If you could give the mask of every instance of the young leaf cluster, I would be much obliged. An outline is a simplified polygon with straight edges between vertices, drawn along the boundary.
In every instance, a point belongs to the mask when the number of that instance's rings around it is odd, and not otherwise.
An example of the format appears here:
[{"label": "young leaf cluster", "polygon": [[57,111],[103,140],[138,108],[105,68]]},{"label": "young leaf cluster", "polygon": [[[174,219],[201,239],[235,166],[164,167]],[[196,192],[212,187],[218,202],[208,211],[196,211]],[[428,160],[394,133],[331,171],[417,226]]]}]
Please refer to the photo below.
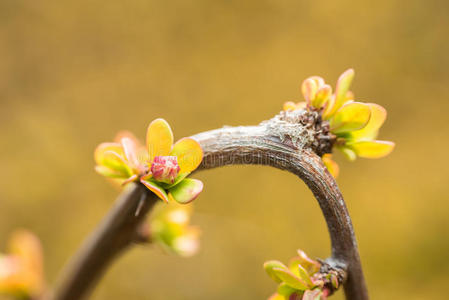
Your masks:
[{"label": "young leaf cluster", "polygon": [[[380,128],[383,124],[386,118],[387,112],[382,106],[374,103],[366,103],[354,100],[354,95],[349,89],[354,76],[354,71],[350,68],[339,77],[334,93],[332,87],[325,83],[324,79],[318,76],[312,76],[303,81],[301,88],[305,101],[297,103],[287,101],[284,105],[284,110],[298,110],[302,109],[310,111],[316,111],[320,113],[323,123],[329,126],[330,131],[334,137],[334,142],[333,147],[341,151],[346,158],[352,161],[357,157],[370,158],[380,158],[390,154],[394,147],[394,143],[389,141],[376,140]],[[324,163],[330,172],[334,177],[338,177],[339,169],[337,163],[332,160],[331,154],[324,154],[322,158]]]}]

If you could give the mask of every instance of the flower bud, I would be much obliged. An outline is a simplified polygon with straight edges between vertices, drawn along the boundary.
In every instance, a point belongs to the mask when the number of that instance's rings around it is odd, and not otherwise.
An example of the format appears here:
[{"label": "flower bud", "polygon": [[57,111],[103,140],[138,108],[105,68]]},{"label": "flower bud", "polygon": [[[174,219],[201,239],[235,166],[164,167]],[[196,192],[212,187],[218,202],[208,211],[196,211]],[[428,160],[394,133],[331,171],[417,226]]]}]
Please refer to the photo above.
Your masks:
[{"label": "flower bud", "polygon": [[151,171],[154,179],[158,181],[170,184],[174,183],[175,180],[179,172],[180,168],[176,156],[156,156],[153,161],[151,167]]}]

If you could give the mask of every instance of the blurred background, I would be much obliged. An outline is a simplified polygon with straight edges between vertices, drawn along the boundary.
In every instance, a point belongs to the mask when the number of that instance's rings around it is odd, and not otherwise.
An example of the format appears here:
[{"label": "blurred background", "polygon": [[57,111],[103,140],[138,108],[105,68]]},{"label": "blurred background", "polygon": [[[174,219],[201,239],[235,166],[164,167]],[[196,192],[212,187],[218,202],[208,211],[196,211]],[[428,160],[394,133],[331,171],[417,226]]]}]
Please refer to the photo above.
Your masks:
[{"label": "blurred background", "polygon": [[[71,0],[63,1],[1,0],[0,8],[0,250],[4,250],[6,239],[13,228],[24,227],[33,231],[42,239],[47,280],[52,284],[63,266],[109,209],[119,192],[94,171],[93,150],[101,142],[111,140],[117,131],[127,128],[143,139],[148,122],[161,116],[171,124],[177,138],[226,125],[256,124],[280,111],[284,101],[302,101],[299,89],[301,81],[311,75],[322,75],[333,87],[339,74],[351,66],[357,71],[352,89],[359,100],[379,103],[388,110],[389,116],[378,138],[396,142],[396,149],[389,157],[379,160],[359,159],[352,164],[337,156],[342,171],[338,181],[352,217],[372,299],[444,299],[449,281],[448,123],[446,114],[449,108],[449,2],[443,0],[311,1],[256,0],[252,1],[182,1],[131,0],[125,1]],[[93,294],[92,299],[266,299],[276,287],[261,266],[268,259],[288,260],[300,247],[313,257],[326,258],[331,251],[327,230],[318,205],[305,185],[291,174],[265,167],[235,166],[199,173],[195,176],[205,182],[205,190],[195,204],[194,222],[202,227],[202,249],[197,256],[187,259],[165,254],[158,248],[138,247],[127,253],[111,267]],[[333,299],[344,299],[340,291]]]}]

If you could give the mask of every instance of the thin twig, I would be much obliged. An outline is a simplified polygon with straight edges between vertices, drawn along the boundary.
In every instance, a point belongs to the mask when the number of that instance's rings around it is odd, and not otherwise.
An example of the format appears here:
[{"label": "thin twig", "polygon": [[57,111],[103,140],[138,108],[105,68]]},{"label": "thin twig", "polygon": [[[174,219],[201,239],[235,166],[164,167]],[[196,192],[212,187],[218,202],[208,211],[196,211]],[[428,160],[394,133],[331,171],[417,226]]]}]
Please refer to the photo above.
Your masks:
[{"label": "thin twig", "polygon": [[[326,261],[329,265],[347,272],[347,278],[344,286],[347,300],[367,300],[368,296],[352,224],[344,200],[333,177],[328,173],[319,156],[313,152],[309,137],[314,135],[306,127],[296,131],[298,136],[289,136],[291,127],[282,128],[286,125],[275,118],[258,126],[236,127],[228,127],[206,132],[193,136],[200,144],[204,152],[204,158],[198,170],[202,170],[237,164],[255,164],[266,165],[288,171],[300,177],[309,187],[318,201],[327,223],[332,245],[332,256]],[[155,196],[147,192],[141,185],[134,184],[123,193],[118,202],[79,252],[69,268],[65,271],[64,276],[54,295],[53,300],[70,300],[85,297],[115,257],[135,241],[139,241],[138,234],[140,224],[155,202]],[[148,195],[144,205],[136,218],[135,214],[143,193]]]}]

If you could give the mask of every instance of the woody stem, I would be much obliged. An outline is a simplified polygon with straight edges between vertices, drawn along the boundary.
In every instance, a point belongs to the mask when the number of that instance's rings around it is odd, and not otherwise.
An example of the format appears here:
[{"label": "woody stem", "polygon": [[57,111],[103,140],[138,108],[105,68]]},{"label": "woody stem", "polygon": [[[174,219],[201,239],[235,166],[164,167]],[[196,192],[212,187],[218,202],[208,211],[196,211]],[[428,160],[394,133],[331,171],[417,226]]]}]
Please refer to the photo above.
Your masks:
[{"label": "woody stem", "polygon": [[[296,137],[298,141],[293,143],[293,137],[286,138],[271,129],[281,127],[283,124],[276,124],[277,120],[272,120],[257,126],[235,127],[227,127],[198,134],[191,137],[199,142],[204,152],[204,157],[197,171],[229,165],[242,164],[256,164],[270,166],[293,173],[303,180],[312,191],[320,206],[328,227],[332,246],[332,255],[326,261],[329,265],[346,273],[346,279],[344,286],[347,300],[368,300],[368,295],[351,220],[341,193],[334,179],[325,168],[319,156],[315,154],[307,144],[307,139]],[[139,239],[138,234],[140,225],[156,201],[156,197],[150,193],[140,184],[132,184],[119,198],[115,205],[86,242],[64,273],[52,299],[57,300],[72,300],[85,297],[107,268],[117,256]],[[135,212],[143,196],[145,204],[136,218]],[[299,135],[307,133],[300,130]]]}]

